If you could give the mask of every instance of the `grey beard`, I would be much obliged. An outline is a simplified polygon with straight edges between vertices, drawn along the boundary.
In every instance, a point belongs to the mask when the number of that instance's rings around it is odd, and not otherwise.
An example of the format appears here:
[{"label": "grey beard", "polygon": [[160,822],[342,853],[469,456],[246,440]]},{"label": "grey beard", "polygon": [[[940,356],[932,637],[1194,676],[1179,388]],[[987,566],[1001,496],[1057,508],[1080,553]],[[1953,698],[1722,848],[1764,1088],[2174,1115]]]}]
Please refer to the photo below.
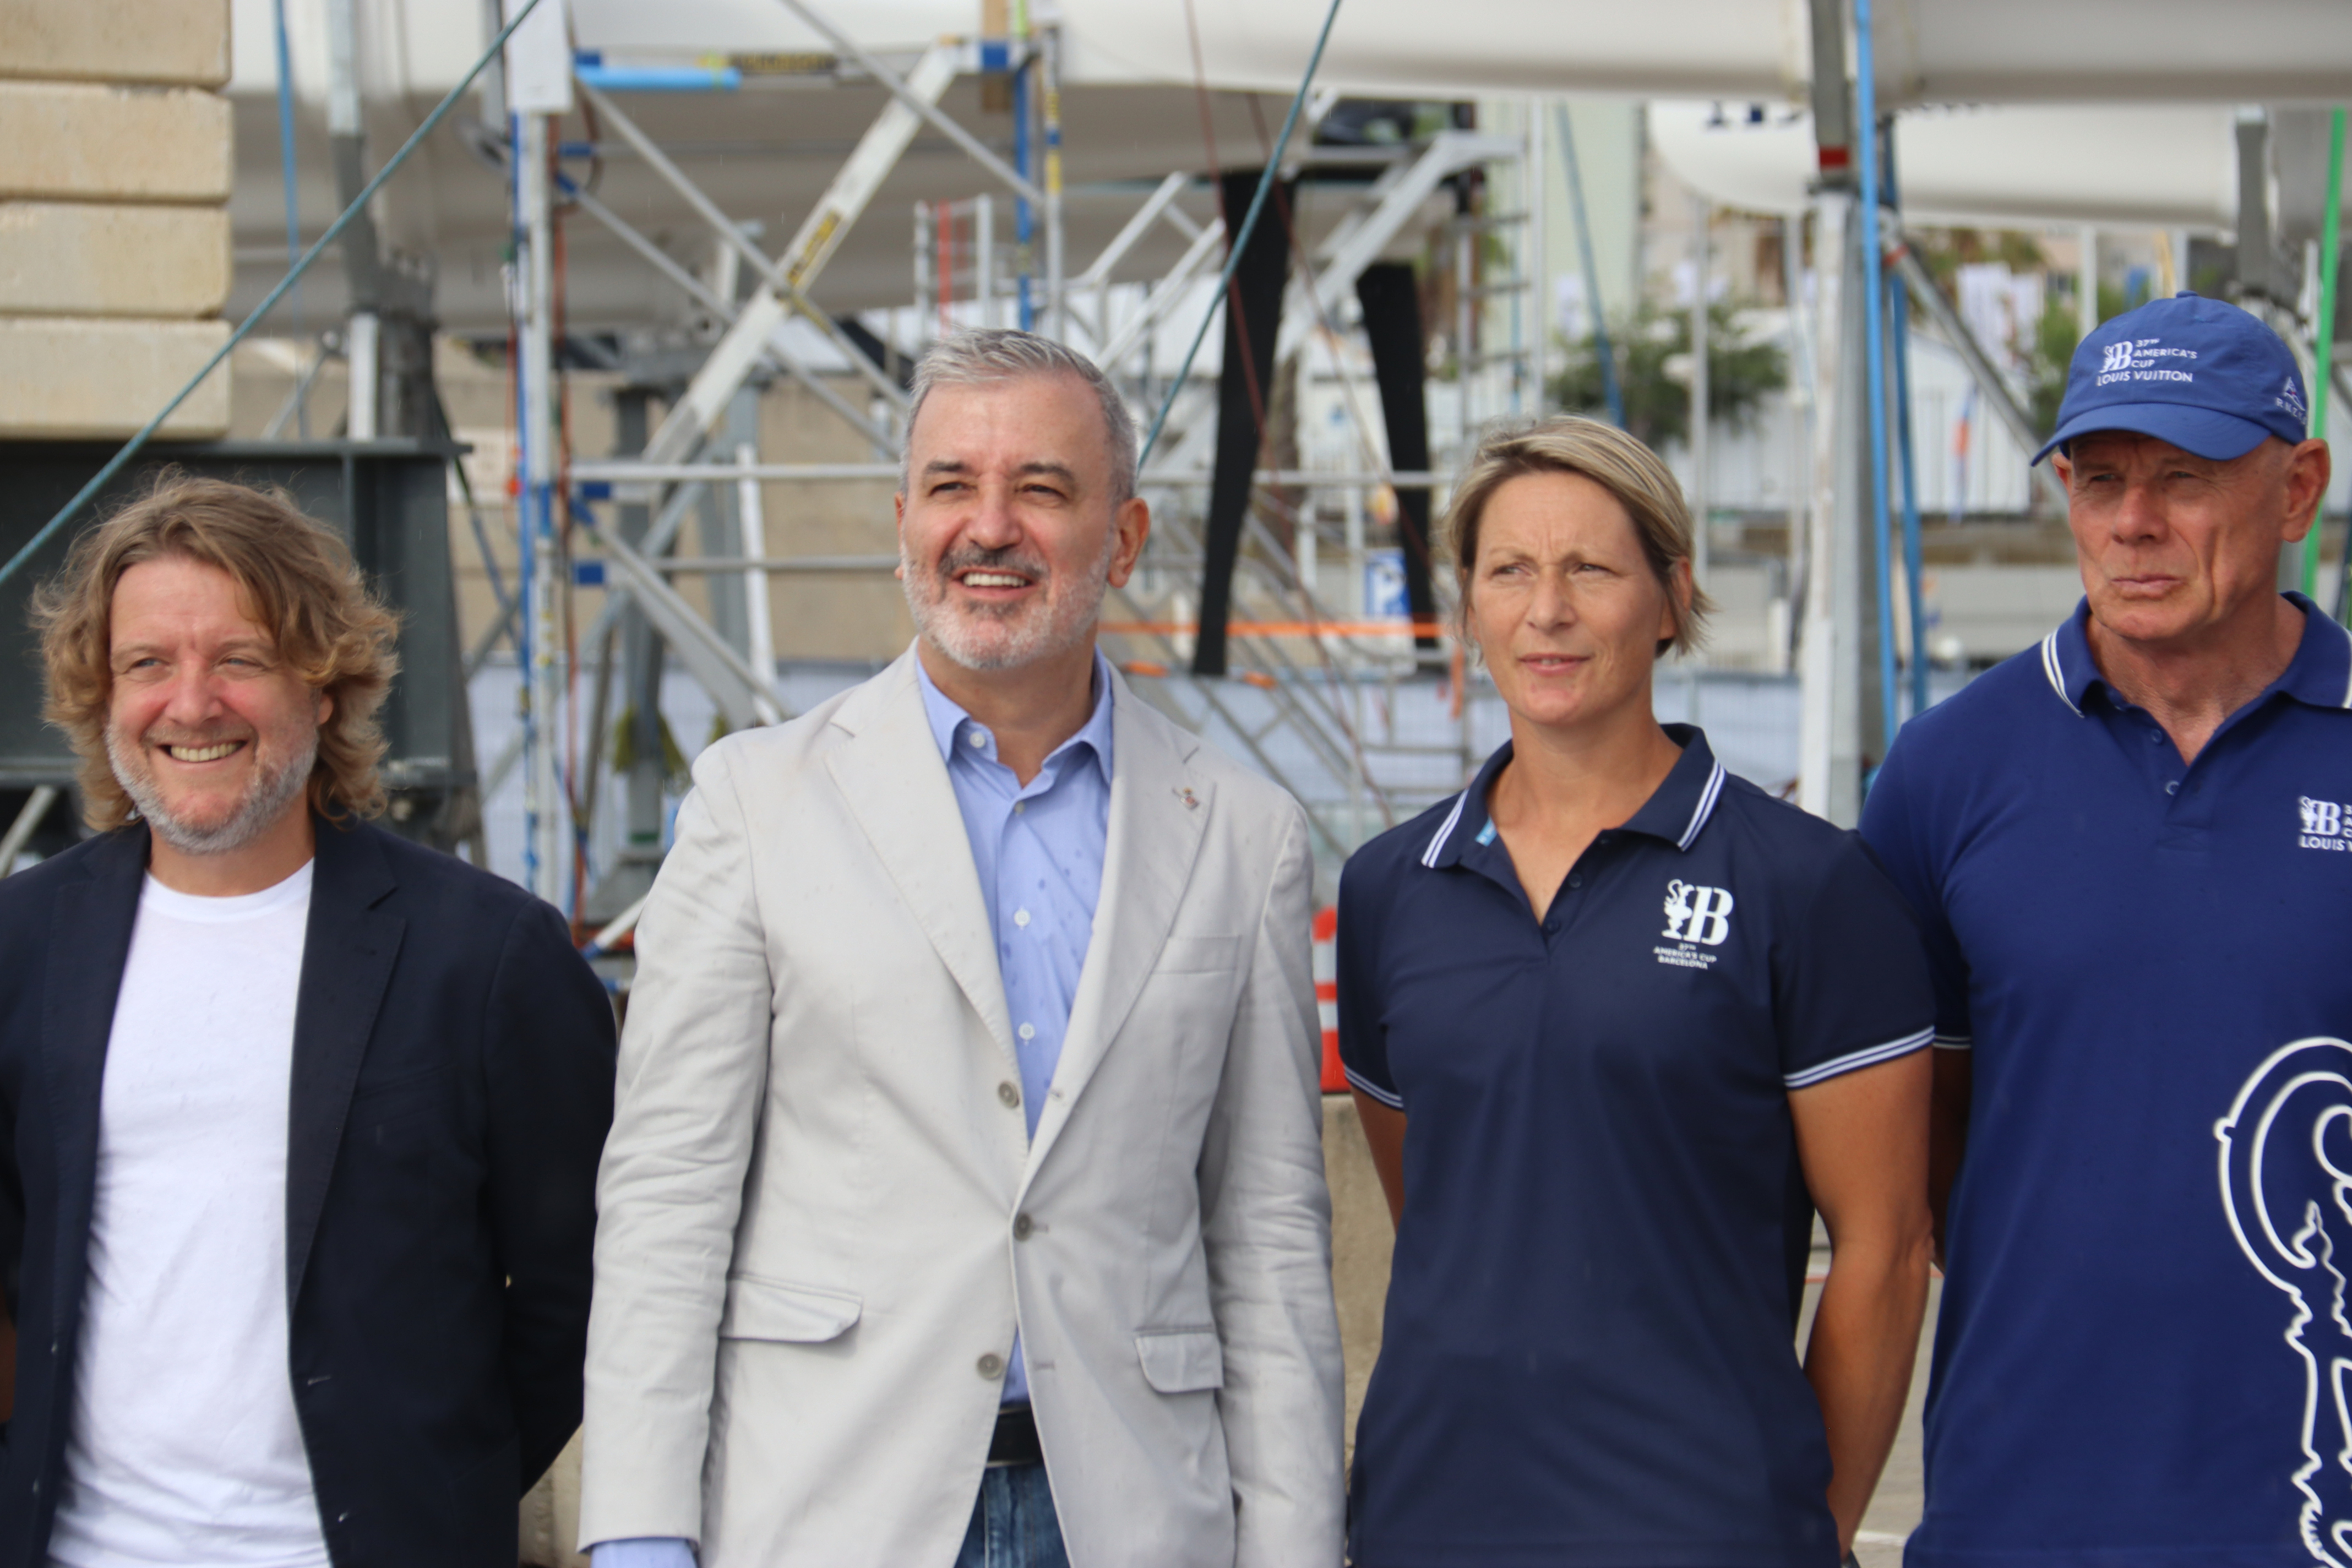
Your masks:
[{"label": "grey beard", "polygon": [[316,762],[318,741],[316,728],[277,772],[262,776],[227,819],[213,828],[200,828],[172,816],[136,752],[126,755],[111,726],[105,734],[110,769],[151,830],[181,853],[197,856],[226,854],[244,847],[268,828],[307,785]]},{"label": "grey beard", "polygon": [[979,672],[1016,668],[1067,651],[1092,633],[1108,589],[1106,574],[1117,543],[1116,535],[1108,532],[1099,561],[1083,576],[1059,584],[1071,596],[1047,603],[1024,624],[1011,625],[1003,617],[992,617],[1004,631],[1003,640],[985,643],[971,635],[977,628],[946,610],[940,579],[946,572],[976,563],[960,553],[940,563],[941,571],[926,574],[901,550],[902,589],[918,633],[958,666]]}]

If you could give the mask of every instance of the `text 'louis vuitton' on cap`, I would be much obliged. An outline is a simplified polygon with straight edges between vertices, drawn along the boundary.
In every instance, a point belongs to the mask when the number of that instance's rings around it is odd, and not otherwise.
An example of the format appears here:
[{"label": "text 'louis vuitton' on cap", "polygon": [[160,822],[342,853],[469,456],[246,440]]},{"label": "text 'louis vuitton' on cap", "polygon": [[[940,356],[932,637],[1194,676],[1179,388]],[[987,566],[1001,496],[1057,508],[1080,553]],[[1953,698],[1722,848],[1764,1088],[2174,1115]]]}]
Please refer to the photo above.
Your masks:
[{"label": "text 'louis vuitton' on cap", "polygon": [[2288,346],[2267,325],[2237,306],[2185,291],[2171,300],[2156,300],[2108,321],[2084,339],[2074,353],[2055,434],[2033,457],[2035,464],[2078,437],[2100,431],[2125,431],[2154,437],[2209,460],[2225,461],[2244,455],[2270,436],[2295,444],[2306,438],[2307,405],[2302,374]]}]

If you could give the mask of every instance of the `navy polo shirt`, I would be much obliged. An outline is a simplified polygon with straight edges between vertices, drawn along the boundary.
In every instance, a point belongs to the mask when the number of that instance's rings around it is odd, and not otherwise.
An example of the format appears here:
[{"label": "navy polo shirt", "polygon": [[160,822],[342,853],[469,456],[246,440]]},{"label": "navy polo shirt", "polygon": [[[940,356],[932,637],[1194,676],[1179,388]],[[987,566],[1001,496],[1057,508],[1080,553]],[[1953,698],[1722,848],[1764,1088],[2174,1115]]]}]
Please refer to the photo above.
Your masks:
[{"label": "navy polo shirt", "polygon": [[2337,1371],[2352,1358],[2344,1293],[2352,1240],[2352,638],[2296,595],[2307,621],[2284,675],[2226,721],[2189,766],[2159,726],[2100,678],[2079,611],[2036,649],[2001,665],[1904,728],[1867,802],[1862,828],[1917,912],[1937,984],[1939,1044],[1973,1050],[1971,1125],[1946,1226],[1948,1265],[1926,1421],[1927,1510],[1906,1552],[1908,1565],[2177,1563],[2231,1567],[2352,1562],[2339,1531],[2352,1531],[2352,1446]]},{"label": "navy polo shirt", "polygon": [[1726,773],[1696,728],[1668,726],[1684,753],[1648,803],[1582,855],[1538,922],[1485,803],[1512,749],[1496,752],[1465,792],[1359,850],[1341,878],[1337,950],[1341,1055],[1355,1087],[1406,1114],[1405,1192],[1382,1339],[1357,1433],[1351,1544],[1359,1568],[1790,1565],[1829,1568],[1837,1559],[1822,1417],[1792,1345],[1812,1217],[1793,1142],[1789,1091],[1926,1047],[1932,1032],[1929,983],[1909,917],[1858,839]]}]

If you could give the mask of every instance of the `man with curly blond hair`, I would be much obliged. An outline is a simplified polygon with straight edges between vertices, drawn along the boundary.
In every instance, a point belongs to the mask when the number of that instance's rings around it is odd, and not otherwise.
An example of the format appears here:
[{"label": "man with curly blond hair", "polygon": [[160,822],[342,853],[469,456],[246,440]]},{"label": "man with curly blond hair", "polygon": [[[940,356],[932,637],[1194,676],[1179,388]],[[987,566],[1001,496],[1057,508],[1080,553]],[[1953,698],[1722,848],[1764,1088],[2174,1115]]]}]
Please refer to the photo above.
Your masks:
[{"label": "man with curly blond hair", "polygon": [[164,1562],[274,1568],[427,1563],[506,1568],[516,1560],[516,1504],[579,1422],[596,1161],[611,1112],[612,1011],[556,911],[500,879],[367,824],[383,806],[377,711],[396,672],[396,618],[373,596],[338,536],[271,491],[173,474],[83,538],[33,605],[45,662],[47,715],[73,743],[89,840],[0,883],[0,1261],[18,1354],[0,1465],[0,1568],[118,1568]]}]

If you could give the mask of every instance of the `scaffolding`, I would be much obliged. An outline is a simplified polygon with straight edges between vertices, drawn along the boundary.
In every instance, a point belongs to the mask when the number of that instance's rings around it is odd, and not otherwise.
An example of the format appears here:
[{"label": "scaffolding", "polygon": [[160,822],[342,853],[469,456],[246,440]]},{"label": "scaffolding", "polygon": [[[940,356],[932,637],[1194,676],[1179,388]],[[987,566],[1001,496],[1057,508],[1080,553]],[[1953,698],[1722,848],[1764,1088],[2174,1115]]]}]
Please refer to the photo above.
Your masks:
[{"label": "scaffolding", "polygon": [[[530,826],[529,882],[615,942],[650,877],[646,866],[594,865],[587,849],[607,837],[582,815],[620,809],[599,784],[611,686],[653,689],[612,651],[644,663],[647,638],[614,636],[617,625],[648,626],[734,729],[788,718],[764,612],[772,575],[887,575],[895,555],[803,555],[768,539],[760,488],[894,479],[908,404],[894,371],[947,331],[1018,323],[1068,342],[1103,365],[1139,410],[1168,400],[1166,342],[1224,306],[1214,289],[1226,231],[1182,205],[1200,176],[1177,169],[1152,184],[1101,252],[1065,277],[1055,28],[1009,40],[945,38],[900,76],[801,0],[784,2],[889,96],[815,209],[775,256],[719,206],[589,71],[572,84],[605,132],[629,146],[700,220],[716,252],[756,282],[746,300],[697,275],[594,195],[564,180],[549,150],[549,121],[562,107],[510,107],[522,414],[519,520],[528,548],[520,646],[529,677],[519,752],[499,759],[488,783],[521,765]],[[1376,165],[1311,251],[1293,245],[1275,373],[1335,392],[1351,431],[1345,462],[1258,469],[1236,571],[1229,678],[1196,678],[1189,668],[1204,548],[1198,514],[1216,417],[1212,386],[1193,382],[1166,404],[1160,451],[1138,481],[1157,522],[1135,581],[1106,603],[1105,646],[1141,696],[1189,728],[1213,731],[1307,805],[1327,895],[1340,862],[1365,837],[1459,788],[1480,757],[1465,689],[1475,678],[1441,617],[1414,624],[1371,591],[1399,487],[1444,489],[1441,472],[1393,470],[1351,333],[1355,287],[1367,266],[1423,232],[1457,308],[1448,328],[1459,391],[1450,442],[1458,454],[1483,419],[1531,411],[1538,382],[1519,306],[1528,286],[1517,251],[1525,214],[1489,216],[1463,203],[1432,229],[1428,205],[1467,173],[1528,156],[1526,138],[1446,129],[1416,147],[1332,150],[1333,160]],[[545,215],[559,195],[605,228],[721,329],[678,396],[635,452],[551,465],[539,390],[563,374],[562,354],[545,332]],[[914,140],[925,125],[965,152],[982,185],[968,195],[913,204],[909,305],[861,331],[814,306],[806,292]],[[730,417],[755,381],[781,374],[804,386],[872,448],[873,461],[817,464],[767,461],[753,422]],[[556,547],[566,523],[601,556],[608,605],[585,642],[598,667],[573,673],[556,658],[547,598],[563,571]],[[1015,155],[1003,160],[939,106],[957,74],[994,66],[1011,76]],[[732,502],[729,548],[682,552],[683,521],[719,497]],[[1158,276],[1134,277],[1131,258],[1154,230],[1171,231],[1183,248]],[[578,673],[593,688],[588,743],[569,754],[552,739],[580,700]],[[719,585],[753,614],[702,614],[677,584],[693,577]],[[824,338],[840,363],[815,366],[784,328],[795,317]],[[638,766],[631,792],[660,784]],[[1293,150],[1293,171],[1324,152]]]}]

